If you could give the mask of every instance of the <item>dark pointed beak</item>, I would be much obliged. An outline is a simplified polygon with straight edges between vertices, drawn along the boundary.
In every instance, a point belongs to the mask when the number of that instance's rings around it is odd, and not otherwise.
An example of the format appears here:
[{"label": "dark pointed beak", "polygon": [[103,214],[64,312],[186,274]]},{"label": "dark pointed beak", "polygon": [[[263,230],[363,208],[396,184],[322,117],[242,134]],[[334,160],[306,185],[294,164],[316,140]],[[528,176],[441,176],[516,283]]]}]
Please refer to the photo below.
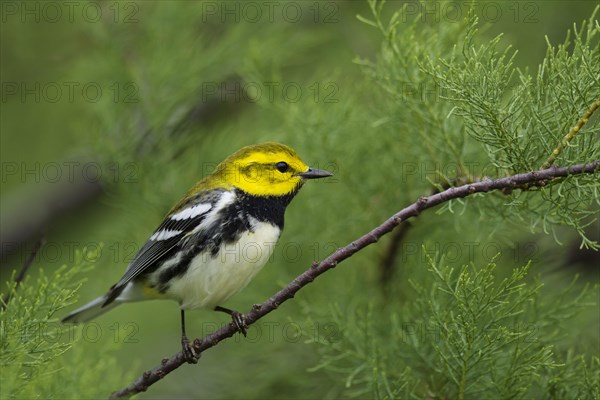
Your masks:
[{"label": "dark pointed beak", "polygon": [[334,175],[328,171],[310,168],[305,172],[299,173],[296,175],[299,176],[303,178],[304,179],[315,179],[329,177]]}]

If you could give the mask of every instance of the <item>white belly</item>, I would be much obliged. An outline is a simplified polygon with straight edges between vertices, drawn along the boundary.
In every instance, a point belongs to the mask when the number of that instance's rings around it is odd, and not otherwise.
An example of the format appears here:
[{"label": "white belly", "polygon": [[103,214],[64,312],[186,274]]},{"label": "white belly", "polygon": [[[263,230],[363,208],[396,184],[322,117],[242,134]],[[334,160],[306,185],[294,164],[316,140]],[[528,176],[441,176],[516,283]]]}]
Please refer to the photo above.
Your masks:
[{"label": "white belly", "polygon": [[171,284],[167,292],[167,296],[176,298],[181,300],[181,308],[186,309],[207,308],[211,309],[223,303],[246,286],[263,267],[273,252],[274,247],[280,235],[280,229],[268,223],[257,222],[254,226],[255,233],[247,232],[241,235],[239,241],[233,244],[222,245],[219,254],[214,258],[208,254],[199,254],[192,260],[190,268],[184,276]]}]

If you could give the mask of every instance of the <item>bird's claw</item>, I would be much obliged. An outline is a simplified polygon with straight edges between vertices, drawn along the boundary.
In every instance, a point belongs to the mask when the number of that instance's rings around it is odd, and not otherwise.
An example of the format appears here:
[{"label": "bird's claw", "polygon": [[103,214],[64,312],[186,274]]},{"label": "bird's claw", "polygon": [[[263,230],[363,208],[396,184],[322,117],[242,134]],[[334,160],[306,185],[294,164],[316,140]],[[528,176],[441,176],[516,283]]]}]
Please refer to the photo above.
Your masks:
[{"label": "bird's claw", "polygon": [[236,311],[232,311],[231,313],[232,321],[237,330],[245,336],[246,338],[247,334],[247,329],[246,331],[247,326],[243,314],[240,313]]},{"label": "bird's claw", "polygon": [[186,336],[182,336],[182,341],[181,339],[182,347],[182,351],[185,359],[187,363],[192,364],[197,364],[200,357],[200,353],[196,351],[193,345]]},{"label": "bird's claw", "polygon": [[241,333],[246,337],[247,333],[246,328],[248,327],[245,320],[244,316],[240,312],[233,310],[228,309],[220,306],[215,307],[215,311],[223,312],[230,315],[232,319],[232,323],[236,330]]}]

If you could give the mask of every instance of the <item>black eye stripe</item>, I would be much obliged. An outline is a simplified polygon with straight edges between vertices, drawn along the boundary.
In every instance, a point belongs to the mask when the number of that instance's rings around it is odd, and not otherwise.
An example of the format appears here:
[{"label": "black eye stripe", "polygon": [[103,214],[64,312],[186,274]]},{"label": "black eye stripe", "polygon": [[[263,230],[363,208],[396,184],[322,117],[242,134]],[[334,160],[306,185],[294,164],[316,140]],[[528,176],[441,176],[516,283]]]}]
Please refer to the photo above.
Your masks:
[{"label": "black eye stripe", "polygon": [[285,162],[277,162],[279,163],[275,164],[275,168],[280,172],[283,173],[288,171],[289,167],[289,165]]}]

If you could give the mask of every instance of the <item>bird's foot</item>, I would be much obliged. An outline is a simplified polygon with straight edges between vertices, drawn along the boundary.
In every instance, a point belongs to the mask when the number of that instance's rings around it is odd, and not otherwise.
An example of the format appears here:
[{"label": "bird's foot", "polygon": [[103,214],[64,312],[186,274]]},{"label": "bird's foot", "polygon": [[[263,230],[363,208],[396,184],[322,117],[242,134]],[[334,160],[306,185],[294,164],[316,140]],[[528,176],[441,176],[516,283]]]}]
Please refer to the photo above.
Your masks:
[{"label": "bird's foot", "polygon": [[246,338],[247,332],[246,328],[248,327],[245,320],[243,315],[237,311],[228,309],[223,307],[217,306],[214,311],[218,311],[226,313],[231,316],[233,325],[234,325],[238,332],[242,333]]},{"label": "bird's foot", "polygon": [[196,351],[193,345],[186,336],[182,336],[181,342],[182,346],[182,351],[185,359],[187,363],[192,364],[197,364],[200,357],[200,353]]},{"label": "bird's foot", "polygon": [[245,338],[247,335],[247,325],[244,318],[242,314],[236,311],[232,311],[231,313],[232,321],[238,331],[244,335]]}]

